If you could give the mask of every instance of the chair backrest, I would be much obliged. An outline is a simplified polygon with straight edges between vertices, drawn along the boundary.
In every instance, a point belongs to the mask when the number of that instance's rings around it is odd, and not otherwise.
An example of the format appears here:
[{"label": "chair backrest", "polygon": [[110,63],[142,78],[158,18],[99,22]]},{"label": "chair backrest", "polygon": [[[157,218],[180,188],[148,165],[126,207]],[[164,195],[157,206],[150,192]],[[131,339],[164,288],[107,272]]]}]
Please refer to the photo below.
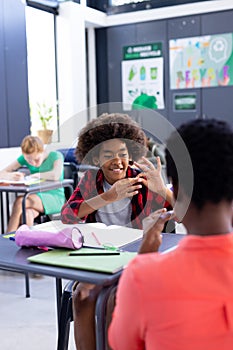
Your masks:
[{"label": "chair backrest", "polygon": [[[73,184],[73,185],[74,190],[76,186],[78,181],[78,167],[75,163],[71,162],[64,162],[64,179],[72,179],[74,181]],[[68,189],[66,187],[65,190],[65,195],[67,200],[69,199],[70,193]]]},{"label": "chair backrest", "polygon": [[64,160],[64,162],[75,163],[73,164],[78,164],[78,163],[75,156],[74,151],[75,153],[75,148],[62,148],[64,149],[60,149],[56,150],[63,154]]},{"label": "chair backrest", "polygon": [[[73,163],[68,162],[64,162],[64,179],[72,179],[73,181],[73,189],[76,187],[78,178],[78,174],[77,165]],[[36,219],[35,217],[34,223],[40,224],[46,222],[53,220],[60,219],[60,213],[58,213],[56,214],[48,215],[44,214],[40,214]],[[68,187],[64,187],[64,191],[66,200],[68,200],[71,194],[71,189]]]}]

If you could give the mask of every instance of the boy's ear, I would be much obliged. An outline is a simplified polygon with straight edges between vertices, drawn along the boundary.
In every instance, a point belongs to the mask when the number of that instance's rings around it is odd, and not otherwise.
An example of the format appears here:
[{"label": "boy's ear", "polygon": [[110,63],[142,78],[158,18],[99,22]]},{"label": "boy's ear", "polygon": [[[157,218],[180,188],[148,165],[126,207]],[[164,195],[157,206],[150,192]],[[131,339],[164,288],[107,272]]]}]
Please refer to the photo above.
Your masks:
[{"label": "boy's ear", "polygon": [[97,166],[98,164],[99,166],[99,158],[95,156],[93,158],[93,164]]}]

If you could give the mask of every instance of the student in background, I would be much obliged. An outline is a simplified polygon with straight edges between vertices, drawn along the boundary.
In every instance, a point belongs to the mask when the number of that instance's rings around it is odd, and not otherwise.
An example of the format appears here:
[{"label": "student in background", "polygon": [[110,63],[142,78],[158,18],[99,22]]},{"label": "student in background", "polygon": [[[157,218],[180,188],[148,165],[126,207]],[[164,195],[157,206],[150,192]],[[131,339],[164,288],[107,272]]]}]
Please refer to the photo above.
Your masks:
[{"label": "student in background", "polygon": [[[157,157],[157,169],[144,157],[142,165],[136,162],[147,153],[146,137],[140,126],[127,115],[116,113],[111,114],[104,114],[88,123],[80,132],[76,151],[76,155],[79,162],[96,166],[97,170],[91,169],[84,174],[71,197],[63,207],[61,213],[63,223],[76,223],[82,220],[86,222],[102,222],[108,225],[112,224],[138,228],[142,228],[142,219],[157,209],[171,206],[172,200],[172,192],[165,185],[161,175],[161,161]],[[74,329],[76,346],[78,350],[95,350],[94,312],[96,299],[101,287],[84,283],[77,283],[74,289],[73,298]],[[145,177],[144,169],[153,171],[153,182],[150,176]]]},{"label": "student in background", "polygon": [[[52,151],[48,153],[44,148],[44,145],[40,138],[32,136],[26,136],[23,140],[21,144],[22,155],[0,172],[0,177],[5,179],[16,180],[23,180],[24,174],[18,170],[21,166],[25,166],[29,169],[31,177],[40,178],[47,180],[52,180],[54,181],[63,180],[63,155],[59,152]],[[61,208],[65,201],[64,188],[59,188],[57,189],[29,195],[26,200],[26,221],[28,226],[32,226],[36,217],[41,213],[50,214],[60,212]],[[16,231],[21,223],[22,209],[22,196],[18,196],[14,202],[11,215],[8,223],[7,232]]]},{"label": "student in background", "polygon": [[109,331],[109,339],[112,350],[146,349],[151,350],[172,350],[176,349],[183,350],[231,350],[233,342],[233,325],[232,321],[233,309],[233,239],[232,216],[233,194],[233,130],[224,121],[210,120],[195,120],[181,126],[178,131],[183,140],[192,160],[194,176],[194,183],[193,194],[189,194],[189,183],[185,177],[179,178],[176,168],[178,162],[180,171],[185,171],[187,165],[182,158],[182,149],[179,149],[177,134],[173,133],[168,141],[167,150],[175,150],[178,160],[175,165],[170,153],[166,151],[167,172],[168,176],[172,181],[175,199],[179,195],[175,207],[175,213],[178,218],[185,208],[188,200],[192,199],[182,220],[188,234],[181,241],[176,249],[166,254],[156,253],[161,242],[161,231],[165,223],[170,217],[169,213],[163,212],[154,215],[154,226],[146,232],[139,254],[128,266],[121,276],[117,292],[115,309]]}]

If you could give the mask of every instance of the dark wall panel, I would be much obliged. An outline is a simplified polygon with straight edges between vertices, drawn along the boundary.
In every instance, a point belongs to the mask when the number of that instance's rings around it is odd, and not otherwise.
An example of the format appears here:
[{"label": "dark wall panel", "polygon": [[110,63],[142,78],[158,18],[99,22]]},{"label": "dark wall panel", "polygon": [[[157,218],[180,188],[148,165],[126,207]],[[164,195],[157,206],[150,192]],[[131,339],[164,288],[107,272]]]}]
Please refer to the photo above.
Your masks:
[{"label": "dark wall panel", "polygon": [[122,102],[121,73],[121,63],[123,55],[123,47],[129,45],[133,44],[137,42],[136,35],[136,25],[124,25],[123,26],[111,27],[107,29],[107,34],[108,56],[108,75],[109,97],[109,102]]},{"label": "dark wall panel", "polygon": [[96,62],[97,70],[96,68],[97,74],[97,100],[99,104],[106,103],[107,103],[109,99],[108,94],[108,73],[107,52],[107,34],[106,29],[100,28],[101,29],[96,29]]},{"label": "dark wall panel", "polygon": [[[5,40],[7,44],[6,56],[5,63],[6,61],[7,91],[8,117],[9,137],[9,147],[20,145],[23,137],[30,133],[29,111],[28,102],[28,91],[27,68],[26,28],[25,17],[25,7],[21,1],[9,0],[5,0]],[[11,11],[13,7],[15,11]]]},{"label": "dark wall panel", "polygon": [[19,146],[24,136],[30,133],[30,121],[29,114],[28,91],[27,66],[26,32],[25,13],[25,6],[21,0],[1,0],[1,13],[2,19],[0,25],[1,29],[0,46],[0,75],[3,70],[3,78],[0,82],[0,89],[4,92],[0,98],[3,99],[1,109],[1,125],[5,125],[5,135],[7,135],[7,139],[1,138],[0,141],[0,147],[10,147]]},{"label": "dark wall panel", "polygon": [[203,15],[201,17],[201,23],[202,33],[205,34],[211,34],[233,32],[233,10],[229,10],[231,11],[225,11]]},{"label": "dark wall panel", "polygon": [[8,134],[7,121],[6,100],[6,90],[5,69],[5,54],[4,56],[5,50],[4,35],[3,14],[3,3],[4,2],[0,1],[0,119],[1,123],[0,132],[0,147],[7,147],[8,145]]},{"label": "dark wall panel", "polygon": [[171,39],[190,37],[200,34],[201,30],[200,16],[186,16],[184,17],[174,18],[167,21],[168,29],[168,40]]}]

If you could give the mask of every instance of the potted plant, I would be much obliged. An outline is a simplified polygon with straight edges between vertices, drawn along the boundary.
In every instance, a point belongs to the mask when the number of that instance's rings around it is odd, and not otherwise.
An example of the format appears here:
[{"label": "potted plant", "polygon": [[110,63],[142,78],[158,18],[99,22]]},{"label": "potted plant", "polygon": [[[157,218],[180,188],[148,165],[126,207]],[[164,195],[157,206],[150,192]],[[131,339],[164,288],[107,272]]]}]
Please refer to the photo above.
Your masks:
[{"label": "potted plant", "polygon": [[53,106],[49,106],[44,102],[42,103],[37,103],[36,106],[36,111],[40,121],[42,128],[38,130],[37,129],[37,134],[42,140],[45,144],[51,143],[52,139],[53,130],[51,129],[50,128],[50,123],[52,119],[55,115],[54,112],[54,108]]}]

